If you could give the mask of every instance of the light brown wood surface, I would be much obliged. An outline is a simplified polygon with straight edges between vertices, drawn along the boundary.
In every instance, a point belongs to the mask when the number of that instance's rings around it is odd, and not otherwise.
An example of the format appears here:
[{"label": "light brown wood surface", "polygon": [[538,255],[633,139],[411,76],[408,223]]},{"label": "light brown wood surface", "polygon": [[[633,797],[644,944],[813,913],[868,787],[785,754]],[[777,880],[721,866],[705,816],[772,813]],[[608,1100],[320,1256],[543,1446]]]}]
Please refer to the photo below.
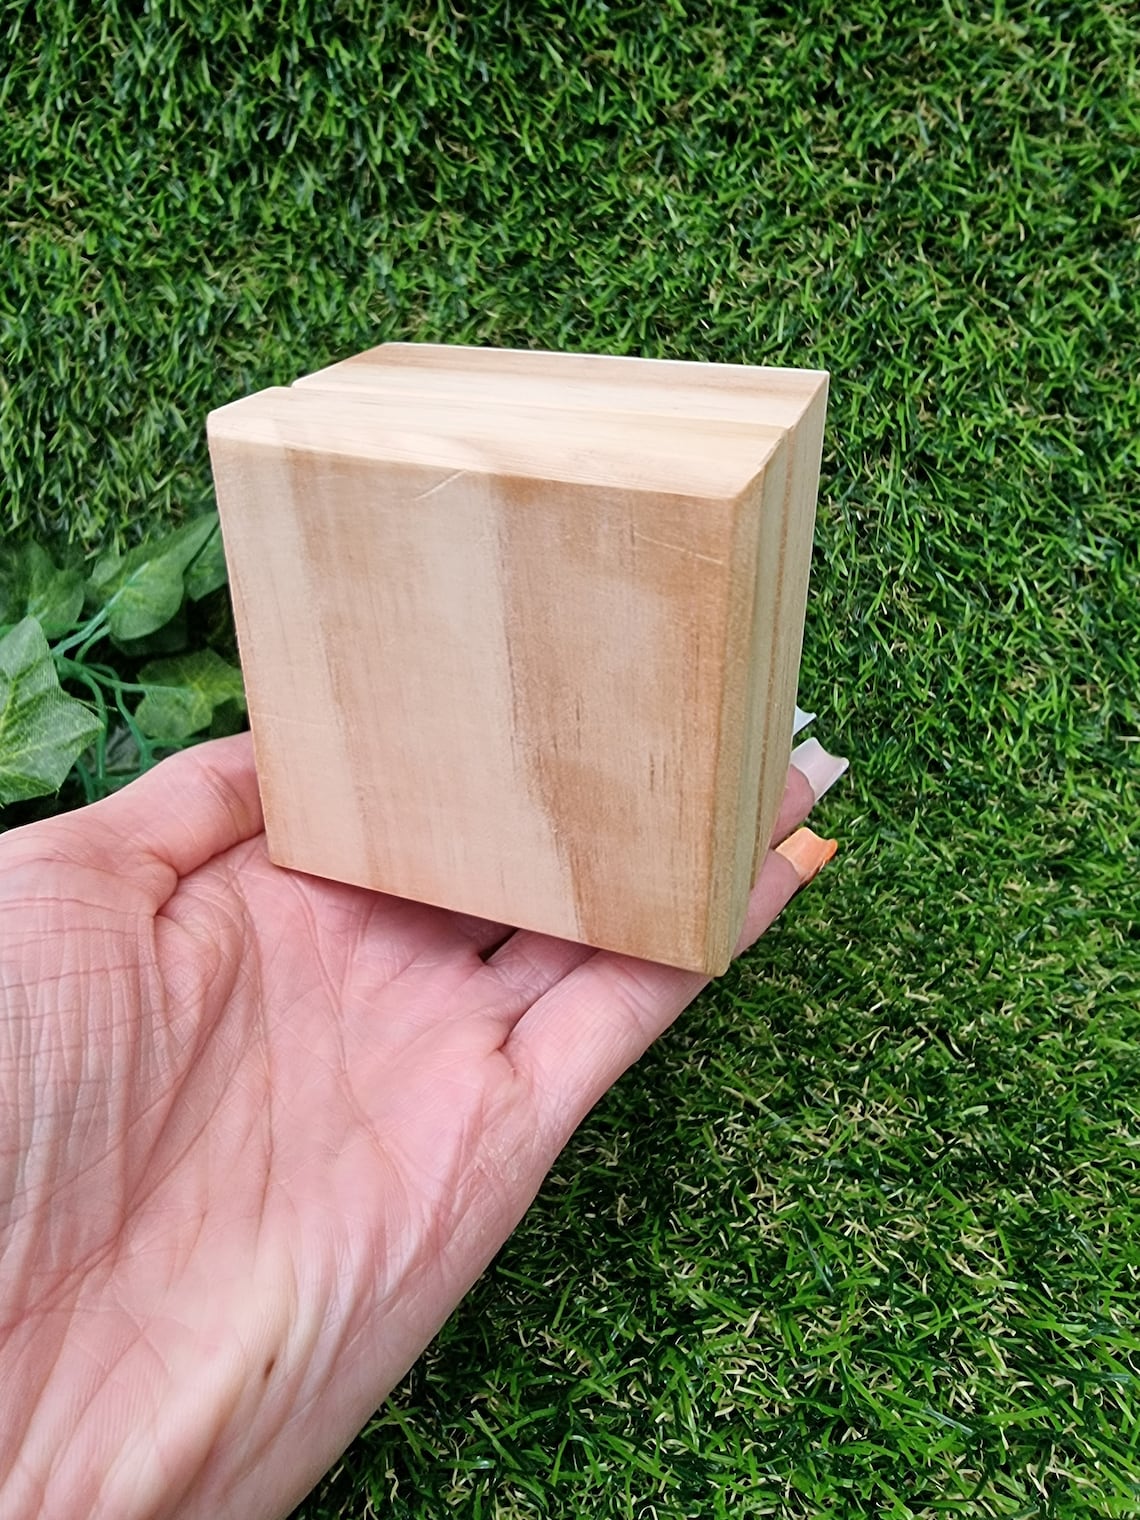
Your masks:
[{"label": "light brown wood surface", "polygon": [[814,372],[390,344],[283,388],[248,397],[210,415],[209,434],[271,852],[279,864],[715,975],[726,967],[740,928],[760,841],[768,841],[790,749],[827,380]]}]

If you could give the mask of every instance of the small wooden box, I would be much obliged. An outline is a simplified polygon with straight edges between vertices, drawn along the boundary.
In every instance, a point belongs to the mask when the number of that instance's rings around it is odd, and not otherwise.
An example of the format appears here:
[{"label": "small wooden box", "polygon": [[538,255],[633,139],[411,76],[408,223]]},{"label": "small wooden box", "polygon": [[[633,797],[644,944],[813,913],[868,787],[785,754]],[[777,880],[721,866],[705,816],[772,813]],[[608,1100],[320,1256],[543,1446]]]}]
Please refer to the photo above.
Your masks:
[{"label": "small wooden box", "polygon": [[393,343],[211,413],[208,428],[271,856],[281,865],[714,975],[727,968],[781,797],[790,747],[827,389],[821,372]]}]

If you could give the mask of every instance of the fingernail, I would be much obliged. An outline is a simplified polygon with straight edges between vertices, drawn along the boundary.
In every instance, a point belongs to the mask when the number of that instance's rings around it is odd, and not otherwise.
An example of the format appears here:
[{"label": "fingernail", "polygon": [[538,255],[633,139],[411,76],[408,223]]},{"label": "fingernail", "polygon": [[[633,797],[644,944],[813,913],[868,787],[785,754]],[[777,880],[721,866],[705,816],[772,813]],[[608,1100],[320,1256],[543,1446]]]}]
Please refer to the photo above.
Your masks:
[{"label": "fingernail", "polygon": [[823,839],[807,827],[802,827],[776,847],[776,851],[789,861],[799,878],[801,886],[811,881],[836,853],[838,847],[836,839]]},{"label": "fingernail", "polygon": [[815,738],[809,738],[792,750],[791,761],[807,780],[817,802],[848,769],[849,763],[846,758],[830,755]]}]

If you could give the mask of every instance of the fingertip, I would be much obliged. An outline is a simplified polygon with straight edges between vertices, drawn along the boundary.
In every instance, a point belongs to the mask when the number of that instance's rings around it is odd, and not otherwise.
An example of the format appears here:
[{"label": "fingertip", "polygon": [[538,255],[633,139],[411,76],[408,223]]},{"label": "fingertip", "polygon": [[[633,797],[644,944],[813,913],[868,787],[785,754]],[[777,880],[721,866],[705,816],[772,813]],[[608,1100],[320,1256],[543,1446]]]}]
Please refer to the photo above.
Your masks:
[{"label": "fingertip", "polygon": [[809,780],[793,763],[788,770],[785,789],[770,842],[773,845],[780,843],[802,824],[809,815],[814,804],[815,798]]},{"label": "fingertip", "polygon": [[849,762],[846,757],[831,754],[814,738],[809,738],[792,750],[791,765],[806,778],[815,802],[820,801],[825,794],[848,770]]},{"label": "fingertip", "polygon": [[741,934],[735,950],[736,956],[751,947],[763,934],[795,895],[801,885],[800,877],[791,862],[774,850],[770,850],[767,854],[750,897]]},{"label": "fingertip", "polygon": [[783,841],[808,818],[813,808],[850,767],[846,757],[832,755],[815,738],[804,741],[793,749],[787,775],[785,790],[772,834],[771,844],[775,845]]},{"label": "fingertip", "polygon": [[833,838],[826,839],[816,834],[809,827],[802,827],[776,847],[775,853],[790,863],[797,876],[799,885],[806,885],[837,854],[838,842]]},{"label": "fingertip", "polygon": [[764,933],[801,888],[811,880],[836,853],[838,846],[835,839],[822,839],[807,828],[800,828],[786,840],[768,852],[749,901],[742,932],[736,951],[737,955],[748,948]]}]

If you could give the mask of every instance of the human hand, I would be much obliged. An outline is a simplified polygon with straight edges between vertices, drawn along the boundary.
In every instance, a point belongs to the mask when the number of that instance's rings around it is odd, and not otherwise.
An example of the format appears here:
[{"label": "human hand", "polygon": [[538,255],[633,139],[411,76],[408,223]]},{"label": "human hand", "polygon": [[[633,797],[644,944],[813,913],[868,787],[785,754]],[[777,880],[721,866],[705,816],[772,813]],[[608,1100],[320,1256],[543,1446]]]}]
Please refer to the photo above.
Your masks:
[{"label": "human hand", "polygon": [[[0,1508],[7,1517],[281,1516],[314,1484],[420,1353],[517,1223],[561,1148],[590,1107],[699,992],[702,977],[283,870],[268,861],[248,735],[183,752],[111,799],[0,838],[0,933],[4,1019],[0,1061],[0,1372],[7,1410],[0,1428]],[[762,866],[742,944],[757,938],[809,873],[773,849]],[[793,767],[775,838],[784,839],[809,813],[813,789]]]}]

